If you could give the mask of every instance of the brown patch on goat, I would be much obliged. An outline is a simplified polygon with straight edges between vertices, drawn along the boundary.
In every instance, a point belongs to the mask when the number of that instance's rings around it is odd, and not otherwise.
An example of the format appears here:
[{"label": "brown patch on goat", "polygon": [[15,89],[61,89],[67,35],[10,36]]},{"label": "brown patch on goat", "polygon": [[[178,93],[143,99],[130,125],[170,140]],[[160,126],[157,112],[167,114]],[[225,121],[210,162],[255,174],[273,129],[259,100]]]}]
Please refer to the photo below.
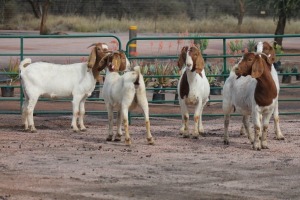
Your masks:
[{"label": "brown patch on goat", "polygon": [[275,99],[277,95],[277,89],[274,81],[272,77],[270,67],[271,69],[271,65],[268,59],[269,59],[265,54],[245,53],[242,60],[239,64],[235,71],[237,76],[245,76],[250,75],[257,80],[257,84],[255,90],[254,97],[257,104],[257,105],[262,106],[266,106],[270,105],[273,101],[274,97]]},{"label": "brown patch on goat", "polygon": [[193,61],[193,67],[192,71],[194,71],[200,75],[202,78],[202,73],[201,75],[203,68],[204,70],[204,60],[200,51],[197,47],[193,46],[194,47],[190,47],[189,51],[189,55],[190,55]]},{"label": "brown patch on goat", "polygon": [[183,69],[182,68],[186,62],[186,55],[188,50],[188,46],[183,46],[185,47],[182,47],[181,51],[178,61],[177,65],[178,64],[179,69]]},{"label": "brown patch on goat", "polygon": [[182,76],[180,84],[180,95],[181,99],[184,99],[185,96],[188,97],[189,91],[189,87],[187,75],[186,70]]}]

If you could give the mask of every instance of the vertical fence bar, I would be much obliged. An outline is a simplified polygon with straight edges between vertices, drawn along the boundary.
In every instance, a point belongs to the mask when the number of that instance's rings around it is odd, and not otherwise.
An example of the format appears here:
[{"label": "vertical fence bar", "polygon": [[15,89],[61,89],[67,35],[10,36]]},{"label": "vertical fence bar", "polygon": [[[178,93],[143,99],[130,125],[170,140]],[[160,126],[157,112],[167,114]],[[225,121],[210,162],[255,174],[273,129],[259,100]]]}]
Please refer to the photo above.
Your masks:
[{"label": "vertical fence bar", "polygon": [[[135,40],[133,41],[129,44],[129,55],[132,56],[136,56],[137,54],[137,41]],[[129,40],[133,38],[137,37],[137,26],[130,26],[129,29]]]},{"label": "vertical fence bar", "polygon": [[227,70],[227,63],[226,65],[227,61],[227,57],[224,55],[227,55],[226,50],[226,38],[223,38],[223,55],[226,57],[223,57],[223,72],[225,73]]}]

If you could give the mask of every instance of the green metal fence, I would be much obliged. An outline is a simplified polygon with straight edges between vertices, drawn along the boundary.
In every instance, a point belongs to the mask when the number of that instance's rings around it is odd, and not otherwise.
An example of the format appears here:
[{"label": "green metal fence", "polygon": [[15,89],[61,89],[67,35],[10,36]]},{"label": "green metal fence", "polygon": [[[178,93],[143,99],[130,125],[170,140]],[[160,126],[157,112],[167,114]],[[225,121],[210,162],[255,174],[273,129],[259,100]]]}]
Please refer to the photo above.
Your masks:
[{"label": "green metal fence", "polygon": [[[93,40],[91,43],[86,43],[86,47],[91,44],[98,42],[99,39],[103,40],[103,38],[111,38],[117,41],[118,49],[121,50],[122,45],[121,40],[117,36],[109,34],[79,34],[77,35],[21,35],[23,36],[15,35],[0,35],[0,44],[6,41],[10,41],[9,43],[13,42],[12,40],[18,40],[17,42],[13,41],[19,45],[15,45],[18,49],[11,48],[13,52],[0,52],[0,58],[7,57],[16,57],[20,60],[23,60],[24,57],[39,57],[38,61],[40,61],[40,57],[77,57],[88,56],[88,53],[69,53],[65,51],[59,54],[57,53],[51,53],[51,45],[50,47],[42,43],[44,39],[63,39],[66,43],[66,39],[70,39],[72,43],[77,41],[75,39],[81,38]],[[20,96],[16,97],[1,97],[0,101],[6,102],[13,101],[20,101],[20,109],[16,111],[6,110],[0,110],[0,114],[20,114],[23,101],[23,93],[20,84],[14,85],[5,85],[6,80],[5,77],[10,75],[14,75],[18,73],[16,73],[1,71],[0,74],[4,79],[2,80],[2,84],[0,84],[0,88],[15,88],[19,89]],[[41,46],[48,53],[28,53],[29,51],[33,51],[33,47],[29,43],[33,40],[38,40]],[[35,109],[35,114],[63,114],[72,113],[72,111],[58,111],[60,110],[46,111],[39,110]],[[85,113],[95,114],[104,113],[104,111],[88,111]],[[63,98],[55,101],[70,101],[70,98]],[[48,101],[52,100],[48,98],[40,98],[39,101]],[[100,100],[97,98],[88,98],[91,100]],[[0,66],[2,70],[7,66]],[[81,50],[77,48],[76,52],[80,52]],[[26,41],[28,44],[26,45]]]},{"label": "green metal fence", "polygon": [[[232,40],[257,39],[257,41],[263,41],[273,39],[277,37],[288,38],[294,38],[299,39],[300,35],[298,34],[294,34],[292,35],[253,35],[231,36],[197,36],[181,37],[177,36],[171,37],[139,37],[133,38],[128,41],[126,45],[126,49],[127,55],[130,60],[137,60],[170,59],[178,60],[178,55],[162,55],[158,56],[144,55],[143,53],[143,49],[134,55],[129,55],[129,47],[131,43],[137,43],[137,48],[139,48],[139,42],[152,41],[158,41],[181,40],[191,40],[208,39],[209,41],[214,40],[222,40],[222,53],[217,55],[209,54],[211,55],[202,55],[206,59],[215,58],[219,58],[223,59],[223,73],[218,75],[207,74],[207,77],[216,77],[223,76],[224,78],[228,77],[227,68],[228,68],[227,63],[228,58],[239,57],[243,54],[233,55],[227,54],[228,47],[227,46],[227,41]],[[150,116],[154,117],[181,116],[178,108],[178,114],[167,114],[169,113],[161,114],[157,114],[151,113]],[[219,113],[206,113],[207,109],[204,109],[203,116],[224,116],[220,107]],[[279,98],[279,102],[300,102],[299,94],[297,97],[298,98],[288,99]],[[300,55],[299,53],[284,53],[276,56],[287,57],[299,57]],[[300,87],[296,85],[280,85],[281,90],[285,88],[292,88],[296,89]],[[287,73],[278,73],[279,76],[284,75],[288,75],[299,76],[299,72],[292,73],[291,72]],[[281,115],[293,115],[300,114],[300,112],[280,112]],[[209,102],[222,102],[221,95],[219,99],[210,99]],[[170,101],[148,101],[151,103],[170,103]],[[172,88],[164,88],[165,91],[172,90],[177,90]],[[131,116],[142,116],[139,114],[131,113]],[[220,89],[223,87],[213,87],[210,89]],[[155,90],[155,88],[147,88],[147,90]],[[155,75],[153,76],[145,76],[148,77],[158,77]]]},{"label": "green metal fence", "polygon": [[[129,40],[126,45],[126,52],[128,57],[131,61],[138,60],[165,60],[167,59],[175,61],[178,59],[178,51],[174,54],[163,54],[155,56],[142,52],[148,48],[144,48],[138,49],[142,42],[149,41],[157,41],[186,40],[184,41],[199,39],[208,39],[209,41],[218,40],[223,44],[219,54],[211,54],[202,56],[206,59],[223,59],[223,71],[224,73],[216,75],[211,74],[207,74],[208,77],[227,77],[229,73],[226,73],[228,66],[227,62],[229,58],[239,57],[242,55],[233,55],[227,54],[227,41],[233,40],[240,39],[238,40],[253,39],[265,41],[265,39],[269,40],[275,37],[292,38],[299,39],[300,35],[253,35],[231,36],[205,36],[197,37],[199,36],[187,37],[137,37]],[[112,38],[117,40],[120,51],[122,46],[121,40],[117,36],[108,34],[109,35],[93,34],[84,34],[82,35],[45,35],[47,36],[33,35],[20,36],[14,35],[8,35],[0,36],[0,41],[3,40],[15,39],[19,40],[19,48],[17,53],[0,52],[0,57],[16,56],[20,58],[20,60],[27,56],[35,56],[39,57],[44,56],[51,56],[55,57],[64,56],[70,56],[74,57],[83,56],[87,56],[87,54],[71,53],[64,53],[60,54],[56,53],[28,53],[27,51],[31,48],[29,44],[25,43],[25,41],[35,39],[41,40],[41,45],[44,38],[57,39],[69,39],[74,40],[77,38]],[[178,100],[166,100],[154,101],[149,99],[149,102],[156,106],[161,106],[161,109],[166,109],[166,104],[170,107],[175,107],[176,111],[171,113],[166,112],[162,114],[150,112],[150,117],[179,117],[180,110],[177,104]],[[10,114],[12,113],[21,114],[21,106],[23,99],[22,90],[20,97],[1,97],[0,101],[20,101],[20,109],[17,111],[8,111],[0,110],[0,113],[5,114]],[[43,111],[35,110],[35,113],[48,114],[69,114],[73,111]],[[134,42],[137,42],[138,55],[129,55],[129,45]],[[162,90],[176,93],[176,88],[172,87],[162,88],[151,88],[147,88],[148,93],[155,90]],[[222,110],[218,108],[218,112],[207,113],[208,109],[204,109],[204,116],[222,116]],[[287,99],[279,98],[280,102],[299,102],[300,98],[296,94],[296,97],[292,99]],[[143,77],[158,78],[162,77],[179,78],[179,75],[171,75],[165,76],[155,75],[145,76]],[[221,104],[221,96],[216,96],[219,97],[210,99],[209,103]],[[299,57],[300,53],[293,53],[289,54],[281,54],[282,57]],[[280,112],[281,115],[293,115],[300,114],[300,112],[294,112],[293,110],[290,112]],[[102,114],[107,112],[105,111],[91,111],[87,110],[86,114]],[[281,89],[288,88],[300,88],[296,85],[281,85]],[[133,112],[130,115],[130,117],[140,117],[143,115]],[[279,75],[299,75],[298,71],[297,73],[279,73]],[[42,98],[38,101],[48,101],[51,99]],[[4,72],[0,72],[0,75],[7,75],[10,73]],[[21,88],[20,84],[10,87]],[[70,99],[62,99],[58,101],[70,101]],[[1,83],[0,87],[4,87],[5,85]],[[80,50],[76,51],[80,53]]]}]

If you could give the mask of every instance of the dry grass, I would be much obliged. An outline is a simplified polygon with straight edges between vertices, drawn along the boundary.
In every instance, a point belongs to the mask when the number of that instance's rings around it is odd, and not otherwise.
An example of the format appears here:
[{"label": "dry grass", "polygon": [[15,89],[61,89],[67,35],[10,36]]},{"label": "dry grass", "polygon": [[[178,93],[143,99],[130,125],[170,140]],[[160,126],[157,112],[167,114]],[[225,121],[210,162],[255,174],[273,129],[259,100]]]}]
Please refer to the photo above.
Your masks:
[{"label": "dry grass", "polygon": [[[212,33],[233,33],[237,32],[237,19],[230,16],[224,16],[212,19],[190,20],[185,16],[179,16],[176,20],[168,18],[160,18],[156,21],[151,19],[130,19],[124,18],[120,21],[116,19],[108,18],[106,16],[94,17],[70,16],[59,16],[49,15],[47,22],[47,26],[51,32],[64,31],[87,32],[123,32],[127,31],[130,25],[137,25],[140,32],[159,32],[164,33],[185,32]],[[261,18],[245,17],[241,29],[241,33],[253,33],[272,34],[275,32],[276,24],[271,18]],[[40,20],[35,18],[31,15],[27,14],[28,15],[19,15],[15,17],[6,24],[0,26],[1,29],[23,30],[39,30]],[[300,34],[300,21],[291,20],[286,27],[285,34]]]}]

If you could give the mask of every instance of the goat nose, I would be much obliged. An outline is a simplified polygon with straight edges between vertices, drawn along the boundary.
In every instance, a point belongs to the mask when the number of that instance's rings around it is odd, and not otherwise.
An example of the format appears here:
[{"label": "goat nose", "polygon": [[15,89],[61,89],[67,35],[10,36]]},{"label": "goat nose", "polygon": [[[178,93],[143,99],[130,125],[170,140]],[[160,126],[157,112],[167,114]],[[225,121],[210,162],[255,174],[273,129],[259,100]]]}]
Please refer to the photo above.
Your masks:
[{"label": "goat nose", "polygon": [[189,63],[186,64],[188,65],[186,66],[191,67],[191,64]]}]

